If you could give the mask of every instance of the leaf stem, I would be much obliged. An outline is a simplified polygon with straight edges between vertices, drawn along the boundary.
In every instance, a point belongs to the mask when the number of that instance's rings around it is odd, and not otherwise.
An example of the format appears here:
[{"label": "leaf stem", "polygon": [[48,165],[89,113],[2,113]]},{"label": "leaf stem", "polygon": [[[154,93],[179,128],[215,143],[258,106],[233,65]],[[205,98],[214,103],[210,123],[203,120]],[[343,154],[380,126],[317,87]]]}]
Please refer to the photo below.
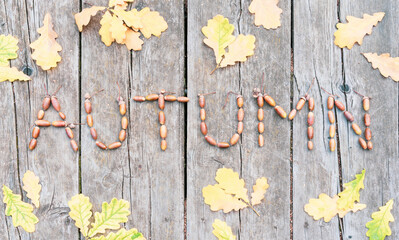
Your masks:
[{"label": "leaf stem", "polygon": [[212,75],[219,67],[220,69],[220,65],[223,60],[224,60],[225,56],[223,54],[222,58],[215,68],[211,71],[210,75]]}]

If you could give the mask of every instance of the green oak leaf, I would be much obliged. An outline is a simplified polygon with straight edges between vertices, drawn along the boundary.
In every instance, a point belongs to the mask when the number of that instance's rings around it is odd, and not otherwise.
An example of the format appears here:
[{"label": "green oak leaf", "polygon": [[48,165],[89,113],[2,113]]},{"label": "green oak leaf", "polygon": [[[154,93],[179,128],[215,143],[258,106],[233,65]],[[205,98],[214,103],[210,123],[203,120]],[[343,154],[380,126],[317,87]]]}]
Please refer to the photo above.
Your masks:
[{"label": "green oak leaf", "polygon": [[339,198],[340,197],[337,201],[338,209],[343,210],[352,209],[354,206],[355,201],[359,202],[360,200],[360,195],[359,193],[360,189],[364,189],[364,183],[363,183],[365,176],[365,169],[364,169],[361,174],[357,174],[355,180],[351,181],[352,182],[344,183],[343,185],[345,189],[342,192],[338,193]]},{"label": "green oak leaf", "polygon": [[394,218],[390,211],[392,210],[394,201],[392,199],[387,202],[385,206],[379,207],[380,211],[375,212],[370,216],[374,219],[366,224],[366,228],[368,228],[368,230],[366,234],[369,238],[371,240],[381,240],[385,239],[386,236],[390,236],[391,234],[391,230],[389,226],[389,222],[393,222]]}]

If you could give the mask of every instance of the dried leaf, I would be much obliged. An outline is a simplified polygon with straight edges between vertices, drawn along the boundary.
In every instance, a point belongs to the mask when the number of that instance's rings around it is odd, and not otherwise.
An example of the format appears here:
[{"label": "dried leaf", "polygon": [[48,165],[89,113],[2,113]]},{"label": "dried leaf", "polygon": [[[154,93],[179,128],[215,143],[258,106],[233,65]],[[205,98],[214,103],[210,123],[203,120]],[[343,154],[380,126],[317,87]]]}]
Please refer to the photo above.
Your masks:
[{"label": "dried leaf", "polygon": [[128,28],[124,25],[123,21],[117,17],[118,16],[113,15],[110,24],[111,25],[109,30],[110,30],[112,38],[114,38],[115,39],[117,43],[123,43],[126,37],[126,32]]},{"label": "dried leaf", "polygon": [[379,55],[376,53],[363,53],[364,57],[368,60],[368,62],[372,63],[372,67],[379,70],[381,74],[385,77],[391,77],[394,81],[398,82],[399,80],[399,57],[394,58],[390,57],[390,53],[386,53]]},{"label": "dried leaf", "polygon": [[347,23],[339,23],[336,25],[338,30],[334,33],[335,39],[334,43],[341,48],[347,47],[349,50],[353,47],[356,42],[360,45],[362,44],[364,36],[367,34],[371,34],[373,26],[376,26],[383,18],[385,14],[384,12],[377,12],[372,15],[364,14],[362,18],[358,18],[351,16],[346,16]]},{"label": "dried leaf", "polygon": [[225,48],[229,45],[234,42],[235,38],[232,34],[234,30],[234,26],[231,24],[229,24],[229,20],[221,15],[217,15],[212,19],[208,20],[208,25],[202,28],[202,33],[207,37],[204,41],[204,43],[213,49],[216,57],[216,63],[219,64],[222,58],[225,54]]},{"label": "dried leaf", "polygon": [[212,211],[216,211],[223,210],[224,213],[227,213],[233,210],[237,211],[243,209],[247,207],[247,204],[242,201],[236,197],[226,193],[218,184],[214,185],[209,185],[203,188],[202,191],[204,199],[204,202],[209,205]]},{"label": "dried leaf", "polygon": [[4,67],[8,67],[9,65],[9,60],[17,58],[18,45],[18,39],[10,35],[6,36],[4,35],[0,35],[0,66]]},{"label": "dried leaf", "polygon": [[95,238],[91,238],[91,240],[134,240],[147,240],[143,237],[142,233],[138,232],[138,230],[134,228],[127,231],[127,230],[123,228],[118,231],[119,232],[113,233],[114,232],[109,233],[106,237],[104,236],[97,237]]},{"label": "dried leaf", "polygon": [[130,206],[130,203],[122,199],[120,200],[113,198],[110,203],[103,202],[102,207],[102,213],[95,212],[94,217],[95,221],[92,223],[92,227],[89,231],[88,236],[93,237],[98,234],[103,233],[108,229],[115,230],[121,228],[120,224],[128,221],[127,216],[131,214],[129,210]]},{"label": "dried leaf", "polygon": [[16,80],[22,80],[24,81],[31,80],[29,76],[25,75],[25,74],[14,67],[10,68],[11,67],[1,67],[0,65],[0,82],[2,82],[8,80],[11,82],[15,81]]},{"label": "dried leaf", "polygon": [[110,12],[108,10],[103,16],[100,22],[101,26],[99,33],[101,37],[101,39],[104,43],[106,46],[110,46],[115,40],[112,36],[112,34],[110,30],[111,28],[111,22],[113,19],[113,18]]},{"label": "dried leaf", "polygon": [[318,199],[310,199],[308,204],[306,204],[304,208],[305,212],[306,212],[316,220],[322,219],[323,217],[325,222],[329,222],[337,213],[337,208],[336,201],[327,195],[323,193],[321,194],[320,194]]},{"label": "dried leaf", "polygon": [[387,202],[385,206],[380,207],[378,212],[375,212],[370,216],[374,219],[366,224],[366,228],[368,228],[368,231],[366,232],[366,236],[368,236],[370,240],[381,240],[385,239],[386,236],[390,236],[391,234],[391,230],[389,226],[389,222],[393,222],[394,218],[392,214],[391,215],[391,211],[393,207],[393,199],[392,199]]},{"label": "dried leaf", "polygon": [[163,31],[164,32],[168,27],[168,25],[164,19],[159,13],[155,11],[151,11],[147,6],[146,8],[144,8],[140,11],[142,27],[142,28],[139,29],[146,39],[150,38],[152,34],[153,35],[159,37]]},{"label": "dried leaf", "polygon": [[126,33],[126,38],[123,43],[124,44],[125,44],[128,49],[137,51],[142,49],[142,46],[144,42],[139,38],[141,34],[130,29],[128,29]]},{"label": "dried leaf", "polygon": [[132,11],[116,10],[112,11],[122,20],[123,20],[128,27],[132,27],[134,30],[138,31],[138,30],[143,28],[143,25],[141,21],[142,14],[135,9],[130,10]]},{"label": "dried leaf", "polygon": [[38,218],[32,213],[33,209],[32,205],[24,202],[21,200],[21,196],[13,193],[9,188],[3,185],[3,197],[4,195],[3,201],[6,205],[5,212],[6,216],[12,216],[12,219],[14,227],[21,226],[25,231],[30,232],[35,232],[35,224],[39,222]]},{"label": "dried leaf", "polygon": [[44,70],[48,70],[53,67],[57,67],[57,62],[61,61],[61,56],[57,53],[62,50],[62,47],[54,40],[58,37],[57,33],[53,30],[53,26],[51,22],[51,16],[47,13],[44,19],[43,23],[43,27],[39,28],[38,32],[41,36],[34,42],[29,45],[34,50],[32,54],[32,59],[36,60],[36,64],[40,66]]},{"label": "dried leaf", "polygon": [[353,208],[345,210],[338,210],[337,202],[340,196],[336,195],[332,198],[325,193],[320,194],[318,199],[310,199],[308,204],[305,205],[304,210],[311,216],[316,220],[323,218],[325,222],[329,222],[335,215],[339,214],[339,217],[342,218],[350,211],[355,212],[363,209],[367,206],[364,204],[354,204]]},{"label": "dried leaf", "polygon": [[281,23],[280,18],[282,13],[282,9],[277,6],[279,1],[280,0],[253,0],[250,5],[249,7],[249,11],[254,14],[255,14],[255,20],[254,22],[256,26],[264,25],[263,26],[264,28],[269,29],[275,29],[281,26]]},{"label": "dried leaf", "polygon": [[40,197],[40,192],[42,188],[42,187],[39,183],[39,179],[32,171],[28,170],[24,175],[23,179],[23,191],[24,189],[27,193],[26,197],[27,196],[38,209],[40,205],[39,199]]},{"label": "dried leaf", "polygon": [[72,197],[70,201],[68,201],[68,205],[71,211],[70,210],[69,215],[75,222],[75,226],[79,228],[81,232],[84,237],[87,237],[88,229],[90,223],[90,219],[92,215],[91,208],[92,210],[92,204],[90,203],[90,199],[82,194],[80,194]]},{"label": "dried leaf", "polygon": [[248,191],[245,187],[245,182],[244,180],[239,178],[239,174],[231,169],[223,168],[217,170],[215,180],[219,183],[218,186],[219,187],[224,190],[227,194],[231,194],[247,203],[249,202],[247,193]]},{"label": "dried leaf", "polygon": [[269,186],[265,177],[263,177],[256,180],[256,184],[253,187],[253,191],[254,191],[251,195],[251,203],[253,206],[261,203],[261,202],[264,198],[266,191],[269,187]]},{"label": "dried leaf", "polygon": [[105,9],[105,7],[99,6],[91,6],[93,7],[83,9],[80,13],[75,14],[75,21],[77,25],[80,32],[83,30],[83,26],[87,26],[90,21],[92,16],[94,16],[99,12],[97,11],[101,11]]},{"label": "dried leaf", "polygon": [[236,236],[234,235],[233,235],[231,227],[227,225],[227,223],[222,221],[218,219],[215,219],[214,223],[212,225],[214,229],[212,233],[219,239],[217,240],[236,240]]},{"label": "dried leaf", "polygon": [[254,54],[255,42],[256,38],[252,35],[249,35],[245,36],[241,34],[240,34],[233,43],[232,43],[228,46],[229,50],[230,51],[225,54],[225,57],[220,64],[220,67],[225,67],[229,65],[233,65],[237,62],[244,62],[248,59],[246,58]]},{"label": "dried leaf", "polygon": [[359,202],[360,195],[359,193],[360,189],[364,189],[364,185],[363,183],[365,175],[365,169],[364,169],[361,174],[357,174],[355,180],[351,181],[352,182],[344,183],[343,185],[345,189],[337,195],[340,197],[337,202],[338,208],[339,209],[343,210],[352,209],[354,206],[355,201]]}]

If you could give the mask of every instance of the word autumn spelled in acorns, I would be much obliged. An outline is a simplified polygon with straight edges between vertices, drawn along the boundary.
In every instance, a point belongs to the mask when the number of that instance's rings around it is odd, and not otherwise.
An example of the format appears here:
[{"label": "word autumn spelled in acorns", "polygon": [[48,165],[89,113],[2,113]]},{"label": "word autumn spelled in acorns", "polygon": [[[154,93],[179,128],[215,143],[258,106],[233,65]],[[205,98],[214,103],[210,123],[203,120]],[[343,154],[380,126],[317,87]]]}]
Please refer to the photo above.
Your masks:
[{"label": "word autumn spelled in acorns", "polygon": [[[55,94],[59,91],[60,86],[51,96],[47,93],[43,100],[42,107],[39,111],[35,123],[32,134],[32,139],[29,144],[29,149],[34,150],[37,144],[37,139],[40,133],[40,127],[64,127],[73,150],[78,152],[78,145],[74,139],[73,128],[81,123],[69,123],[65,121],[66,115],[60,111],[61,107],[59,102]],[[236,99],[238,108],[237,113],[237,124],[236,133],[234,133],[229,142],[218,142],[208,134],[208,128],[205,122],[206,117],[205,104],[205,96],[217,93],[198,94],[198,101],[200,108],[200,132],[205,136],[205,140],[211,145],[221,148],[227,148],[237,144],[244,129],[244,97],[231,91],[226,95],[233,94],[237,95]],[[96,145],[103,150],[111,150],[120,148],[128,133],[128,127],[129,121],[126,115],[127,109],[126,103],[121,96],[119,91],[119,95],[117,99],[121,116],[121,129],[118,136],[119,141],[114,142],[108,145],[98,140],[97,130],[94,127],[94,121],[91,114],[92,110],[91,98],[95,95],[104,90],[100,90],[91,95],[87,92],[85,95],[84,108],[87,114],[86,121],[89,126],[92,139],[96,141]],[[173,95],[174,93],[162,90],[158,93],[155,93],[145,96],[135,96],[131,99],[137,102],[154,101],[158,102],[159,111],[158,116],[160,126],[159,133],[161,140],[160,146],[162,151],[167,150],[167,128],[165,124],[166,120],[164,110],[165,106],[165,102],[178,102],[185,103],[189,102],[189,98],[184,96],[177,97]],[[330,151],[335,151],[336,147],[335,134],[336,136],[336,123],[335,114],[333,111],[334,107],[342,111],[344,116],[350,123],[355,134],[362,135],[362,130],[354,121],[353,115],[348,111],[346,111],[344,104],[338,100],[336,95],[331,94],[322,88],[329,96],[327,99],[327,113],[330,124],[329,133],[329,141]],[[270,106],[274,108],[276,113],[283,119],[287,118],[287,113],[282,107],[277,105],[274,99],[259,88],[254,88],[253,92],[253,96],[256,100],[258,105],[257,116],[258,124],[257,128],[258,134],[258,143],[260,147],[264,147],[264,139],[263,134],[265,131],[263,106],[265,101]],[[298,101],[294,109],[291,110],[287,119],[292,120],[308,101],[309,112],[307,119],[307,146],[310,151],[314,148],[314,144],[311,140],[314,138],[315,100],[307,93],[313,84],[313,81],[307,92]],[[370,97],[366,97],[362,95],[363,97],[363,107],[366,112],[364,116],[365,134],[365,140],[359,137],[359,143],[362,148],[372,150],[373,146],[371,141],[370,116],[368,112],[370,103]],[[44,112],[52,105],[63,121],[55,121],[51,123],[44,119]]]}]

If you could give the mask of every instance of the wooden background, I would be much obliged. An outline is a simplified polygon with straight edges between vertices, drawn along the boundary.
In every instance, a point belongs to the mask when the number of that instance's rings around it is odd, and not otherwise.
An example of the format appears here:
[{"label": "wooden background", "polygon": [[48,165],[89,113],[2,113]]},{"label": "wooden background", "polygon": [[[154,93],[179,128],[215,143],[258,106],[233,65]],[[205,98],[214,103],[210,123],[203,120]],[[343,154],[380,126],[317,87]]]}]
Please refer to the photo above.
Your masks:
[{"label": "wooden background", "polygon": [[[381,77],[359,53],[366,52],[389,53],[398,57],[398,2],[394,0],[366,1],[340,0],[310,1],[302,0],[282,1],[278,4],[283,10],[281,27],[275,31],[253,26],[253,18],[247,9],[251,1],[237,0],[137,0],[131,5],[140,9],[147,6],[163,15],[170,27],[159,38],[153,37],[146,41],[141,52],[130,52],[122,45],[104,46],[98,34],[100,16],[95,16],[82,33],[78,32],[73,15],[88,6],[84,0],[55,1],[35,0],[0,0],[0,34],[14,34],[19,40],[19,57],[10,64],[31,73],[32,79],[29,83],[0,83],[0,183],[25,196],[21,189],[22,175],[29,169],[39,176],[42,184],[41,207],[35,212],[40,220],[35,233],[27,234],[22,228],[14,228],[10,217],[4,215],[5,205],[0,204],[0,239],[79,239],[79,232],[68,215],[68,200],[80,192],[90,197],[96,211],[102,203],[114,197],[127,199],[131,204],[131,215],[125,227],[136,227],[150,240],[216,239],[212,234],[212,223],[217,217],[227,222],[239,239],[308,239],[349,240],[367,239],[365,225],[371,214],[390,199],[399,202],[398,125],[398,86],[392,80]],[[127,141],[117,151],[100,151],[91,138],[87,126],[78,127],[75,132],[81,147],[77,154],[72,151],[64,130],[52,128],[42,130],[36,150],[28,151],[31,129],[45,92],[43,84],[48,84],[50,93],[62,84],[58,97],[69,122],[84,122],[86,115],[83,108],[84,93],[106,88],[93,99],[95,125],[101,138],[108,143],[117,139],[120,123],[116,99],[118,92],[116,81],[120,82],[123,98],[159,92],[161,88],[191,97],[189,104],[167,103],[168,150],[160,151],[156,103],[128,103],[128,115],[130,122]],[[202,187],[214,183],[215,170],[224,166],[239,172],[250,188],[258,177],[267,176],[270,186],[264,203],[256,207],[262,216],[257,216],[249,209],[227,214],[212,211],[203,201]],[[245,63],[219,70],[209,75],[215,64],[213,51],[204,45],[201,27],[217,14],[223,14],[235,27],[235,33],[256,35],[255,55]],[[311,153],[306,147],[306,109],[292,122],[280,119],[271,108],[265,106],[265,148],[257,147],[257,103],[252,97],[252,88],[261,86],[261,73],[265,73],[265,88],[287,112],[305,92],[314,76],[317,82],[309,93],[316,99],[315,148]],[[342,183],[352,180],[364,167],[366,171],[365,189],[361,191],[361,202],[369,206],[364,210],[330,222],[315,221],[303,211],[304,204],[322,192],[332,195],[342,191]],[[363,129],[361,98],[353,93],[353,89],[371,96],[371,110],[374,151],[365,151],[360,148],[355,135],[341,113],[337,111],[338,150],[332,153],[328,150],[328,122],[325,105],[327,97],[321,87],[338,95]],[[221,150],[208,145],[199,131],[199,108],[196,94],[217,91],[217,95],[207,96],[207,121],[210,134],[219,140],[228,141],[236,127],[236,107],[232,97],[224,111],[222,107],[227,91],[241,92],[245,99],[245,129],[239,144],[226,150]],[[52,14],[55,31],[59,34],[58,42],[63,46],[61,63],[53,70],[44,73],[32,60],[29,44],[38,38],[38,30],[47,11]],[[379,11],[386,12],[385,18],[364,41],[362,46],[342,50],[333,44],[336,23],[349,15],[359,17]],[[392,235],[389,239],[399,239],[399,221],[391,223]],[[58,120],[57,114],[52,110],[46,112],[46,120]],[[108,0],[91,0],[89,4],[106,5]],[[399,219],[399,208],[395,204],[393,214]]]}]

